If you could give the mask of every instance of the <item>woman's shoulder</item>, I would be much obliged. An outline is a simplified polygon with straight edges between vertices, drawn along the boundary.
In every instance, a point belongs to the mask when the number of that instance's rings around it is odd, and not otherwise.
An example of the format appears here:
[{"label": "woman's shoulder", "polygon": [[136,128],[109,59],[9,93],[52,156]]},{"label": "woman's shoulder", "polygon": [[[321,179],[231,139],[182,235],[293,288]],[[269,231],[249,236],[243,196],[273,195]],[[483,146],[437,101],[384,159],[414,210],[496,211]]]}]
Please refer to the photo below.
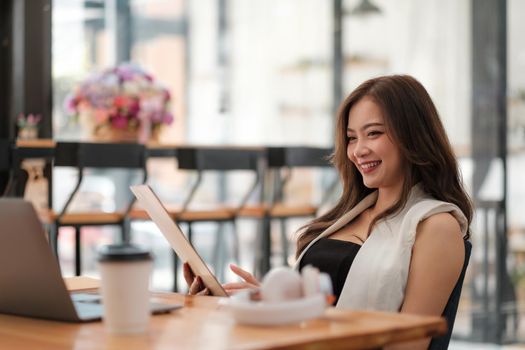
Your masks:
[{"label": "woman's shoulder", "polygon": [[458,227],[463,236],[465,235],[468,229],[468,221],[465,215],[458,206],[452,203],[440,200],[433,197],[416,187],[412,193],[405,209],[405,216],[407,217],[417,225],[421,222],[432,218],[429,222],[431,227],[435,227],[443,229],[450,229],[451,226]]},{"label": "woman's shoulder", "polygon": [[442,212],[429,216],[421,221],[418,226],[417,231],[418,236],[422,234],[429,235],[439,235],[444,238],[453,238],[457,237],[462,240],[461,228],[459,223],[455,216],[454,216],[449,212]]},{"label": "woman's shoulder", "polygon": [[456,205],[435,199],[426,195],[422,194],[417,196],[412,196],[403,210],[394,222],[399,225],[397,229],[402,233],[403,239],[408,244],[414,244],[416,237],[416,233],[420,232],[422,228],[426,231],[438,233],[444,233],[446,235],[440,234],[444,239],[451,231],[461,239],[465,235],[468,230],[468,223],[466,217]]},{"label": "woman's shoulder", "polygon": [[453,271],[460,269],[464,258],[464,245],[462,232],[459,223],[453,215],[444,211],[431,216],[420,222],[417,228],[414,246],[414,251],[418,251],[422,255],[431,255],[443,263],[446,261],[450,266]]}]

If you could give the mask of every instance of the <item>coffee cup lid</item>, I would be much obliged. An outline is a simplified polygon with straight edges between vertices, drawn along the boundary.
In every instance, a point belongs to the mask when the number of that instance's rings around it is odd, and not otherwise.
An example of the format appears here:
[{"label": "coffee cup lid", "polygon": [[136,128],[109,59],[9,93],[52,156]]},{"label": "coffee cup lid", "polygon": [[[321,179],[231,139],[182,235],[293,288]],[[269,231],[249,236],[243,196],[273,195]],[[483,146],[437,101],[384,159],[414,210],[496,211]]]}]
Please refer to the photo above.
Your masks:
[{"label": "coffee cup lid", "polygon": [[136,245],[130,244],[115,244],[111,245],[107,245],[103,246],[98,249],[98,261],[101,262],[128,261],[136,261],[151,260],[152,258],[150,251],[146,249]]}]

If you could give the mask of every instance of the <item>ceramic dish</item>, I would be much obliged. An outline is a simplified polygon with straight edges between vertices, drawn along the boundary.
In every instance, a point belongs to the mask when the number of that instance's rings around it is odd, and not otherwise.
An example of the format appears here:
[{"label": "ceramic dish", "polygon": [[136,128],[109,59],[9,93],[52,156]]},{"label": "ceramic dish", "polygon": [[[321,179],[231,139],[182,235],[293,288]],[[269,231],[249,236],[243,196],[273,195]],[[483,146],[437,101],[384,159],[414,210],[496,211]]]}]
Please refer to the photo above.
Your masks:
[{"label": "ceramic dish", "polygon": [[268,326],[295,323],[321,316],[324,312],[326,305],[325,298],[321,293],[313,296],[297,299],[278,302],[252,301],[245,295],[238,295],[222,300],[222,304],[226,306],[231,312],[237,323],[252,325],[264,325]]}]

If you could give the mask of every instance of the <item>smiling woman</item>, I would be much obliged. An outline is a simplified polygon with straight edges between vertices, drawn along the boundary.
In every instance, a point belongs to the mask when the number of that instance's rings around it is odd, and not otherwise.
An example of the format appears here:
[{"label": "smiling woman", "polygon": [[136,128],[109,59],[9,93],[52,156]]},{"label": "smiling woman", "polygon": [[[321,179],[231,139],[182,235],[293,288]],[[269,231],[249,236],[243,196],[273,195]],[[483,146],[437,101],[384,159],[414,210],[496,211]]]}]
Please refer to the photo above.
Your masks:
[{"label": "smiling woman", "polygon": [[[336,132],[336,142],[333,160],[343,184],[343,192],[337,204],[325,214],[305,226],[298,237],[296,269],[312,265],[329,274],[334,286],[336,308],[361,309],[434,315],[446,314],[451,330],[456,310],[450,314],[449,302],[457,306],[451,296],[454,289],[458,298],[468,254],[469,227],[472,217],[471,202],[463,187],[456,160],[434,104],[423,86],[411,76],[394,75],[375,78],[364,82],[348,96],[339,109]],[[236,283],[235,287],[226,285],[226,289],[248,288],[259,283],[248,273],[237,268],[232,271],[244,279],[244,283]],[[434,348],[447,348],[450,332],[438,345],[432,344]],[[410,348],[427,348],[430,338],[415,344]]]},{"label": "smiling woman", "polygon": [[[436,315],[442,314],[462,271],[466,257],[463,239],[468,239],[472,212],[471,202],[463,187],[456,160],[434,104],[423,86],[411,76],[385,76],[366,81],[350,94],[340,107],[337,124],[335,152],[333,160],[343,183],[343,194],[333,209],[305,226],[299,237],[297,251],[299,268],[311,264],[331,274],[335,290],[340,292],[336,306],[341,308],[378,310]],[[328,240],[341,245],[340,249],[326,249]],[[426,341],[414,344],[415,348],[426,348],[430,343]]]}]

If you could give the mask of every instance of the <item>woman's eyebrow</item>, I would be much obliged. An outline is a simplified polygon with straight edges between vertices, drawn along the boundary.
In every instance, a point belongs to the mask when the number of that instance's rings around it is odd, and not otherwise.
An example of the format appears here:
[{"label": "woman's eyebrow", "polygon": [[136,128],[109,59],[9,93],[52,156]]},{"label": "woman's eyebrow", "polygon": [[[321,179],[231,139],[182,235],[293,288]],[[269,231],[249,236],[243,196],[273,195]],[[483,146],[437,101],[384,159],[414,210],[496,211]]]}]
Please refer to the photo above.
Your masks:
[{"label": "woman's eyebrow", "polygon": [[[375,126],[384,126],[384,124],[383,123],[375,122],[371,122],[373,123],[368,123],[361,127],[361,130],[366,130],[368,128]],[[354,130],[349,127],[347,127],[347,132],[354,132]]]}]

